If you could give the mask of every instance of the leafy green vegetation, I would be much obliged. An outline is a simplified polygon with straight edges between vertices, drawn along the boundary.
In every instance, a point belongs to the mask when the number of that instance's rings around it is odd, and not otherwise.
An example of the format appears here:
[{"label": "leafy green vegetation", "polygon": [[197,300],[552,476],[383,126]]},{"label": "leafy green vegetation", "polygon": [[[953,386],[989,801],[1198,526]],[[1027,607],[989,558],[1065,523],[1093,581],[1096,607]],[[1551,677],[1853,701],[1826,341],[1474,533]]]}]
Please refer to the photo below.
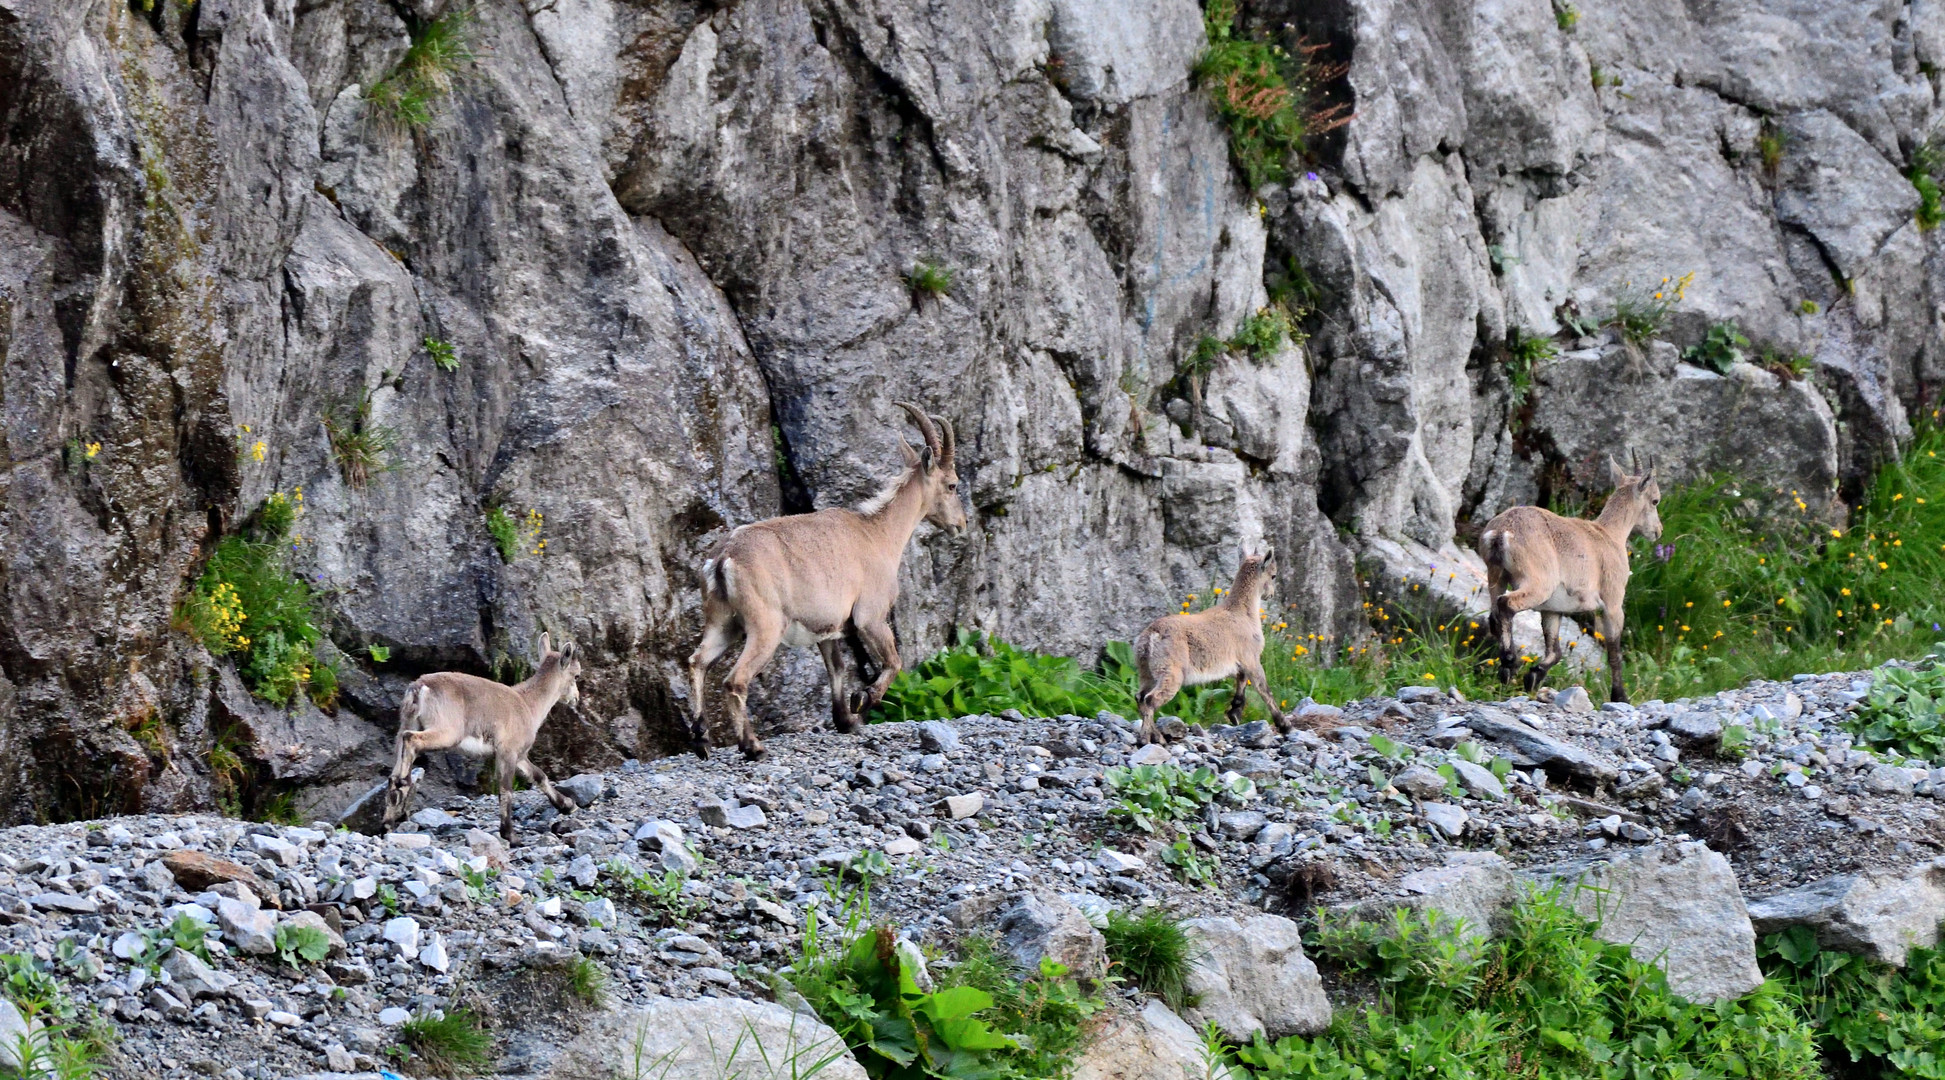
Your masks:
[{"label": "leafy green vegetation", "polygon": [[1781,129],[1771,120],[1763,120],[1756,139],[1756,145],[1760,161],[1764,172],[1773,176],[1778,172],[1786,144],[1787,138]]},{"label": "leafy green vegetation", "polygon": [[1160,998],[1172,1008],[1179,1010],[1193,1003],[1187,988],[1187,979],[1198,958],[1196,949],[1178,917],[1161,907],[1149,907],[1131,915],[1117,909],[1110,911],[1103,933],[1108,957],[1123,977],[1144,991]]},{"label": "leafy green vegetation", "polygon": [[1810,1025],[1834,1075],[1848,1076],[1934,1078],[1945,1077],[1945,951],[1918,948],[1910,951],[1903,969],[1872,963],[1859,956],[1822,950],[1813,931],[1801,926],[1766,936],[1758,944],[1758,956],[1771,979],[1787,988]]},{"label": "leafy green vegetation", "polygon": [[1062,966],[1048,959],[1031,978],[1021,979],[989,944],[969,942],[960,962],[943,970],[934,989],[924,991],[889,928],[864,926],[865,908],[853,904],[843,933],[826,940],[813,911],[807,924],[799,958],[786,973],[788,979],[853,1052],[872,1080],[978,1077],[1025,1079],[1062,1075],[1081,1042],[1082,1023],[1100,1004],[1084,993]]},{"label": "leafy green vegetation", "polygon": [[931,260],[920,260],[907,275],[908,286],[918,295],[941,298],[949,294],[955,279],[954,271],[941,263]]},{"label": "leafy green vegetation", "polygon": [[492,1065],[492,1037],[473,1013],[463,1008],[445,1012],[420,1014],[399,1026],[399,1044],[392,1049],[391,1055],[415,1072],[448,1077],[483,1075]]},{"label": "leafy green vegetation", "polygon": [[176,626],[195,637],[213,656],[236,655],[239,673],[255,695],[278,705],[287,705],[305,692],[321,707],[333,707],[337,693],[336,669],[316,651],[322,637],[315,623],[310,586],[286,568],[285,540],[302,510],[301,491],[288,498],[277,492],[261,506],[248,536],[234,535],[221,539],[193,588],[178,603]]},{"label": "leafy green vegetation", "polygon": [[1904,757],[1945,765],[1945,644],[1913,669],[1884,666],[1875,673],[1871,691],[1845,725],[1868,745],[1893,750]]},{"label": "leafy green vegetation", "polygon": [[362,488],[375,476],[398,468],[392,453],[397,437],[394,429],[373,422],[372,393],[366,392],[351,406],[334,406],[326,410],[322,418],[330,447],[346,484],[353,488]]},{"label": "leafy green vegetation", "polygon": [[366,91],[366,99],[376,116],[398,128],[417,130],[431,124],[434,106],[450,92],[460,69],[476,57],[469,42],[473,15],[470,8],[460,8],[435,19],[411,25],[412,44],[392,71]]},{"label": "leafy green vegetation", "polygon": [[657,874],[650,870],[637,868],[619,859],[612,859],[601,867],[606,880],[597,884],[597,890],[613,899],[629,903],[666,926],[678,925],[690,918],[692,903],[685,892],[688,876],[673,869]]},{"label": "leafy green vegetation", "polygon": [[1453,1080],[1511,1080],[1516,1077],[1633,1078],[1813,1078],[1821,1076],[1810,1026],[1793,1013],[1789,995],[1771,983],[1737,1000],[1698,1006],[1675,997],[1658,967],[1592,935],[1593,926],[1549,893],[1527,895],[1514,907],[1508,933],[1488,942],[1444,918],[1400,911],[1387,923],[1336,922],[1321,915],[1315,944],[1324,961],[1377,986],[1376,1004],[1340,1011],[1327,1031],[1313,1038],[1291,1037],[1238,1048],[1233,1055],[1255,1080],[1384,1080],[1431,1077]]},{"label": "leafy green vegetation", "polygon": [[1560,4],[1555,7],[1556,23],[1559,29],[1565,32],[1572,32],[1576,27],[1580,19],[1581,15],[1577,8],[1571,4]]},{"label": "leafy green vegetation", "polygon": [[459,368],[460,362],[456,347],[449,343],[429,336],[423,339],[423,345],[436,366],[442,371],[453,372]]},{"label": "leafy green vegetation", "polygon": [[489,505],[485,512],[485,525],[489,534],[493,539],[504,563],[512,564],[517,558],[519,551],[519,535],[517,525],[504,508],[498,505]]},{"label": "leafy green vegetation", "polygon": [[1916,220],[1922,232],[1934,229],[1945,219],[1945,204],[1941,203],[1940,175],[1945,173],[1945,147],[1934,141],[1919,144],[1913,151],[1906,176],[1920,196],[1920,204],[1915,213]]},{"label": "leafy green vegetation", "polygon": [[1232,153],[1250,189],[1287,180],[1287,158],[1306,152],[1305,140],[1345,125],[1351,118],[1347,107],[1322,103],[1323,86],[1343,75],[1344,67],[1319,60],[1322,47],[1298,43],[1294,49],[1246,36],[1236,27],[1237,0],[1208,0],[1204,8],[1208,48],[1196,66],[1196,75],[1230,129]]},{"label": "leafy green vegetation", "polygon": [[0,996],[11,1002],[26,1022],[40,1027],[30,1035],[20,1035],[17,1042],[8,1047],[19,1066],[11,1068],[0,1066],[0,1080],[90,1080],[103,1074],[104,1062],[114,1038],[113,1029],[90,1010],[82,1012],[65,996],[52,970],[31,955],[23,953],[0,954]]},{"label": "leafy green vegetation", "polygon": [[328,955],[330,948],[329,938],[324,931],[315,926],[294,924],[286,922],[277,927],[274,937],[274,943],[279,959],[293,968],[298,968],[300,959],[306,963],[319,963]]},{"label": "leafy green vegetation", "polygon": [[[1071,658],[1032,653],[961,627],[955,645],[899,673],[872,718],[889,721],[994,713],[1013,707],[1035,717],[1069,713],[1091,715],[1104,708],[1126,715],[1134,707],[1132,691],[1121,681],[1085,671]],[[1128,667],[1132,667],[1132,653],[1126,653]]]},{"label": "leafy green vegetation", "polygon": [[1515,417],[1522,411],[1530,395],[1537,367],[1559,355],[1551,338],[1529,333],[1521,328],[1515,327],[1509,330],[1507,356],[1502,366],[1508,382],[1508,412]]},{"label": "leafy green vegetation", "polygon": [[1702,341],[1683,352],[1682,359],[1696,366],[1724,374],[1737,362],[1745,358],[1745,351],[1752,345],[1734,322],[1724,321],[1711,325]]},{"label": "leafy green vegetation", "polygon": [[1253,785],[1244,779],[1234,788],[1227,788],[1213,770],[1203,766],[1188,771],[1170,762],[1158,765],[1112,766],[1103,771],[1103,782],[1112,794],[1107,813],[1111,820],[1151,834],[1164,830],[1165,826],[1194,817],[1204,807],[1227,792],[1242,798],[1253,793]]},{"label": "leafy green vegetation", "polygon": [[567,969],[567,987],[574,998],[586,1004],[598,1007],[606,1000],[609,976],[600,963],[585,954],[577,955]]}]

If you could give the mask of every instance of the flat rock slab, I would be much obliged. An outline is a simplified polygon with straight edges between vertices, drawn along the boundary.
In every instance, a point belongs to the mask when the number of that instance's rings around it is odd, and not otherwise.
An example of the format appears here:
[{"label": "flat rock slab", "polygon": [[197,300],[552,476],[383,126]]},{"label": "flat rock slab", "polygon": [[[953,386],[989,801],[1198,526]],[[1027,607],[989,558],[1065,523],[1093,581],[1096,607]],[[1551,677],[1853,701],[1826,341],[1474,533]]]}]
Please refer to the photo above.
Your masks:
[{"label": "flat rock slab", "polygon": [[1861,954],[1878,961],[1902,967],[1911,947],[1931,948],[1939,941],[1939,925],[1945,918],[1945,862],[1942,858],[1901,871],[1875,871],[1831,877],[1750,903],[1748,912],[1757,931],[1767,934],[1800,924],[1814,929],[1822,947]]},{"label": "flat rock slab", "polygon": [[867,1075],[832,1029],[816,1018],[773,1003],[729,998],[671,999],[654,996],[642,1007],[602,1012],[590,1019],[545,1075],[550,1080],[608,1080],[638,1076],[669,1080],[721,1080],[726,1077],[817,1076],[821,1080],[867,1080]]},{"label": "flat rock slab", "polygon": [[1313,1034],[1327,1027],[1333,1014],[1314,963],[1304,953],[1297,925],[1284,917],[1268,914],[1240,917],[1220,917],[1189,920],[1182,924],[1201,955],[1185,984],[1196,1005],[1186,1011],[1186,1020],[1198,1027],[1213,1021],[1230,1040],[1245,1044],[1261,1033],[1272,1039],[1289,1035]]},{"label": "flat rock slab", "polygon": [[163,863],[184,890],[191,893],[202,892],[219,883],[232,882],[246,885],[259,897],[275,894],[253,872],[237,863],[194,850],[176,850],[163,856]]},{"label": "flat rock slab", "polygon": [[1638,959],[1655,962],[1666,972],[1671,990],[1688,1000],[1705,1003],[1740,996],[1763,983],[1755,954],[1755,929],[1726,858],[1697,841],[1633,850],[1604,862],[1562,865],[1528,872],[1567,886],[1563,897],[1584,917],[1598,921],[1597,937],[1630,947]]},{"label": "flat rock slab", "polygon": [[1439,912],[1452,920],[1462,920],[1467,934],[1490,936],[1496,931],[1501,915],[1516,899],[1514,874],[1508,862],[1492,852],[1459,852],[1449,855],[1444,866],[1415,871],[1397,881],[1398,895],[1374,898],[1351,905],[1348,910],[1367,922],[1388,923],[1392,909],[1405,908],[1423,913]]},{"label": "flat rock slab", "polygon": [[1482,705],[1467,716],[1465,723],[1480,737],[1503,743],[1552,774],[1563,774],[1589,782],[1611,782],[1619,777],[1619,770],[1615,765],[1579,747],[1554,738],[1526,724],[1503,710]]}]

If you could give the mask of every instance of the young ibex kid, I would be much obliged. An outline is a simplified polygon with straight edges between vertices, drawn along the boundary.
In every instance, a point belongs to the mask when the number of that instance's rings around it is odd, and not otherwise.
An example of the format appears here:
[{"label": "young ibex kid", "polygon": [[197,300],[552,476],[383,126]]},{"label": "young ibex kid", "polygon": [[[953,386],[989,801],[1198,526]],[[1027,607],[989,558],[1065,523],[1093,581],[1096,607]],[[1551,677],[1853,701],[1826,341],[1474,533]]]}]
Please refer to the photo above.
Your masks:
[{"label": "young ibex kid", "polygon": [[552,652],[550,634],[543,633],[537,644],[542,660],[532,677],[511,687],[469,674],[443,671],[422,676],[411,685],[402,701],[394,764],[383,821],[388,829],[404,818],[413,790],[412,765],[418,753],[454,749],[471,757],[494,757],[501,837],[512,845],[512,780],[516,773],[540,790],[563,815],[578,808],[527,758],[540,727],[557,701],[576,707],[579,698],[576,680],[581,668],[572,641]]},{"label": "young ibex kid", "polygon": [[1593,614],[1595,630],[1605,646],[1610,669],[1612,701],[1626,702],[1622,649],[1625,592],[1630,573],[1627,545],[1631,534],[1638,533],[1653,542],[1662,535],[1657,506],[1661,496],[1652,461],[1647,470],[1630,476],[1610,457],[1609,464],[1615,487],[1597,520],[1566,518],[1533,506],[1512,507],[1494,518],[1481,534],[1477,549],[1487,567],[1490,602],[1489,631],[1499,644],[1499,674],[1502,682],[1510,681],[1519,658],[1513,639],[1513,617],[1520,611],[1538,609],[1541,613],[1545,652],[1524,674],[1524,688],[1532,692],[1561,658],[1559,631],[1561,616]]},{"label": "young ibex kid", "polygon": [[1162,741],[1154,718],[1156,710],[1172,698],[1182,686],[1204,684],[1233,676],[1238,680],[1226,714],[1232,724],[1240,718],[1248,689],[1255,688],[1279,730],[1287,730],[1286,720],[1268,690],[1260,659],[1265,644],[1260,611],[1263,599],[1275,582],[1276,568],[1273,550],[1258,556],[1245,556],[1228,592],[1218,604],[1199,612],[1168,615],[1152,622],[1135,638],[1134,651],[1140,678],[1138,704],[1141,721],[1140,742],[1145,745]]}]

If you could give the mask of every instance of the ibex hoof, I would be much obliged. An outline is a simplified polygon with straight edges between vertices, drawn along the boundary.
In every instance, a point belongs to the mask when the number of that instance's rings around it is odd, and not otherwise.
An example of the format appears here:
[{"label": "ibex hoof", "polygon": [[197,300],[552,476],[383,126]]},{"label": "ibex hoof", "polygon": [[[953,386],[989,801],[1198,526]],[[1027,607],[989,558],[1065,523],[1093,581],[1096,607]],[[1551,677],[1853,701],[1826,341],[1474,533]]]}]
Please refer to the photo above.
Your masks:
[{"label": "ibex hoof", "polygon": [[747,761],[759,761],[767,755],[767,749],[758,741],[757,743],[743,744],[740,749]]}]

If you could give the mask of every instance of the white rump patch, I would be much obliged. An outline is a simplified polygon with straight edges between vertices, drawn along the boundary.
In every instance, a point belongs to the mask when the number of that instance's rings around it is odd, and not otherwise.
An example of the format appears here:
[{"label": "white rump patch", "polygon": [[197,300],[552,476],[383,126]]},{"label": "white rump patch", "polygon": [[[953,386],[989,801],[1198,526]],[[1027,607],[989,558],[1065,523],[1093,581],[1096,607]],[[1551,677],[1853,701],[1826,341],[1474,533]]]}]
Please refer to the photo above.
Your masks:
[{"label": "white rump patch", "polygon": [[493,751],[491,745],[484,740],[470,736],[462,739],[456,748],[463,754],[473,757],[482,757],[489,756]]}]

